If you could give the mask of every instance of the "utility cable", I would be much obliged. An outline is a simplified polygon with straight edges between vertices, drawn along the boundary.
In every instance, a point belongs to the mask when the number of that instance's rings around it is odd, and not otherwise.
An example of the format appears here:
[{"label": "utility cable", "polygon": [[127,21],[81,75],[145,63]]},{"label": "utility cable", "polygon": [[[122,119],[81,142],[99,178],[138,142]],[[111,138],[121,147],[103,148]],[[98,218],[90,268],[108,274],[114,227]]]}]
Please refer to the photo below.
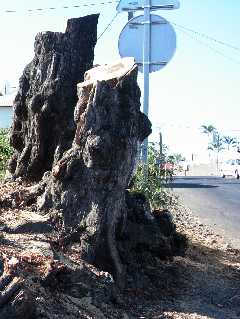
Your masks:
[{"label": "utility cable", "polygon": [[240,65],[240,61],[236,60],[229,56],[214,48],[210,45],[198,39],[182,29],[178,28],[180,32],[184,33],[186,35],[199,43],[204,46],[208,48],[214,52],[224,57],[234,63]]},{"label": "utility cable", "polygon": [[98,41],[100,39],[111,26],[116,18],[118,14],[118,12],[117,12],[114,17],[113,17],[109,23],[99,36],[97,39]]},{"label": "utility cable", "polygon": [[224,46],[229,48],[240,52],[240,48],[236,46],[234,46],[230,44],[205,34],[194,30],[190,28],[183,26],[173,22],[170,23],[177,27],[189,32],[193,33],[198,36],[205,38],[211,41]]},{"label": "utility cable", "polygon": [[[77,5],[73,5],[58,7],[39,8],[33,9],[30,8],[28,9],[25,10],[30,13],[35,12],[39,12],[52,10],[67,9],[75,8],[86,7],[92,7],[101,5],[105,5],[118,3],[118,1],[104,1],[106,2],[94,3],[88,3],[90,4],[85,3]],[[19,11],[17,10],[12,10],[8,9],[10,10],[6,10],[2,11],[5,13],[16,13]]]}]

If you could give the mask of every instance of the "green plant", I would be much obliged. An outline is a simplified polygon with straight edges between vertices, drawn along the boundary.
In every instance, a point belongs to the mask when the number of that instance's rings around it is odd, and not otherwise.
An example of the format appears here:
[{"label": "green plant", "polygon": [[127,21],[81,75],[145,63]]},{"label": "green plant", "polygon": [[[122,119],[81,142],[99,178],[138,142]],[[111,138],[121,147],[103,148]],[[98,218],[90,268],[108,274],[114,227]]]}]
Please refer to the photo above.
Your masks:
[{"label": "green plant", "polygon": [[208,150],[214,151],[216,154],[217,159],[216,157],[217,170],[218,170],[219,162],[219,154],[223,149],[224,151],[224,144],[223,139],[219,134],[217,131],[214,136],[214,138],[213,142],[209,143]]},{"label": "green plant", "polygon": [[172,153],[174,154],[170,154],[167,158],[167,161],[175,165],[178,165],[181,161],[185,161],[186,159],[182,154],[178,153]]},{"label": "green plant", "polygon": [[146,165],[141,162],[138,163],[131,185],[131,191],[143,193],[148,199],[150,203],[152,209],[156,209],[164,207],[171,203],[172,195],[167,191],[166,186],[167,183],[172,180],[174,172],[174,165],[167,166],[164,159],[168,158],[165,155],[161,160],[160,156],[160,152],[154,147],[153,143],[148,150],[148,165]]},{"label": "green plant", "polygon": [[0,178],[1,178],[5,175],[8,161],[12,154],[12,149],[9,143],[9,130],[7,129],[0,129]]},{"label": "green plant", "polygon": [[201,128],[203,133],[208,135],[209,138],[210,136],[211,135],[215,134],[213,133],[216,132],[216,128],[212,125],[202,125]]},{"label": "green plant", "polygon": [[223,136],[223,138],[222,139],[224,144],[228,144],[227,145],[228,152],[230,150],[230,146],[232,147],[236,147],[238,143],[237,139],[235,137],[227,136]]},{"label": "green plant", "polygon": [[[218,133],[217,132],[217,129],[212,125],[202,125],[200,129],[202,130],[202,133],[207,135],[208,137],[208,143],[213,142],[214,138],[214,134]],[[210,152],[209,151],[209,161],[211,156]],[[208,150],[210,149],[208,148],[207,148]]]}]

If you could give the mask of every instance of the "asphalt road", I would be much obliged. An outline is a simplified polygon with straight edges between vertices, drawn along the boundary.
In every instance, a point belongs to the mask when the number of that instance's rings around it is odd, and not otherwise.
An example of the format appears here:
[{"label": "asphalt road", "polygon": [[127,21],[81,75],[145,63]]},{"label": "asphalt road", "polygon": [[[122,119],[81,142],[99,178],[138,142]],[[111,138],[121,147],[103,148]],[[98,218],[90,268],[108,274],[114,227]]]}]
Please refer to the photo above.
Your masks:
[{"label": "asphalt road", "polygon": [[204,223],[209,224],[220,234],[225,236],[230,239],[234,247],[240,249],[240,180],[232,178],[211,177],[176,177],[174,181],[170,186],[180,197],[186,206],[190,208],[197,217]]}]

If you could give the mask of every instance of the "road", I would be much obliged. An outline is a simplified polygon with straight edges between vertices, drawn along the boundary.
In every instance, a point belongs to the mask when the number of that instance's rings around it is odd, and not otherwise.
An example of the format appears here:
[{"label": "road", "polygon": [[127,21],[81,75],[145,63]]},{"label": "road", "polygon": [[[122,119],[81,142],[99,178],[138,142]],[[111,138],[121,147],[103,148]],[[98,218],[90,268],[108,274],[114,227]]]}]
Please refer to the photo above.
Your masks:
[{"label": "road", "polygon": [[170,186],[180,197],[186,206],[190,208],[196,216],[200,218],[203,223],[210,224],[218,233],[223,235],[230,239],[234,247],[240,249],[240,180],[229,178],[224,179],[220,177],[176,177]]}]

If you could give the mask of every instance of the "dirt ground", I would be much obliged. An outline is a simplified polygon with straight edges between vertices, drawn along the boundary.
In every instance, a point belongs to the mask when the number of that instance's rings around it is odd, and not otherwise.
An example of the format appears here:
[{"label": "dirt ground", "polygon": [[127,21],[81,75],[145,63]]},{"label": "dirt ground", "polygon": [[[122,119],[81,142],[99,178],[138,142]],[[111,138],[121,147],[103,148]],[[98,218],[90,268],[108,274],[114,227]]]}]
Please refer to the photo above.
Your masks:
[{"label": "dirt ground", "polygon": [[159,315],[151,314],[147,314],[146,318],[177,319],[194,319],[231,319],[240,318],[240,251],[234,249],[221,237],[212,231],[210,227],[201,223],[201,221],[194,217],[191,211],[178,202],[177,207],[172,211],[178,230],[187,235],[189,242],[189,247],[185,257],[177,257],[171,265],[172,269],[177,269],[179,282],[174,290],[172,297],[173,298],[172,309],[163,303],[163,314]]},{"label": "dirt ground", "polygon": [[[0,203],[4,203],[4,199],[15,189],[15,194],[12,198],[12,208],[0,205],[0,261],[13,258],[18,262],[19,274],[24,278],[26,287],[30,293],[36,306],[35,318],[64,318],[68,319],[79,318],[113,318],[132,319],[136,318],[169,319],[235,319],[240,318],[240,251],[234,249],[223,238],[216,234],[207,226],[193,216],[192,212],[180,203],[171,207],[171,212],[179,232],[188,236],[189,243],[186,256],[175,257],[173,261],[169,260],[163,261],[157,258],[147,264],[141,259],[127,279],[125,290],[121,293],[115,290],[112,277],[108,273],[102,272],[90,265],[78,260],[78,246],[74,244],[68,249],[59,249],[49,235],[48,221],[49,216],[43,216],[34,211],[34,204],[27,209],[23,204],[24,200],[21,196],[21,187],[11,183],[0,185]],[[71,277],[51,276],[50,268],[54,267],[60,270],[63,264],[67,264],[71,270]]]}]

